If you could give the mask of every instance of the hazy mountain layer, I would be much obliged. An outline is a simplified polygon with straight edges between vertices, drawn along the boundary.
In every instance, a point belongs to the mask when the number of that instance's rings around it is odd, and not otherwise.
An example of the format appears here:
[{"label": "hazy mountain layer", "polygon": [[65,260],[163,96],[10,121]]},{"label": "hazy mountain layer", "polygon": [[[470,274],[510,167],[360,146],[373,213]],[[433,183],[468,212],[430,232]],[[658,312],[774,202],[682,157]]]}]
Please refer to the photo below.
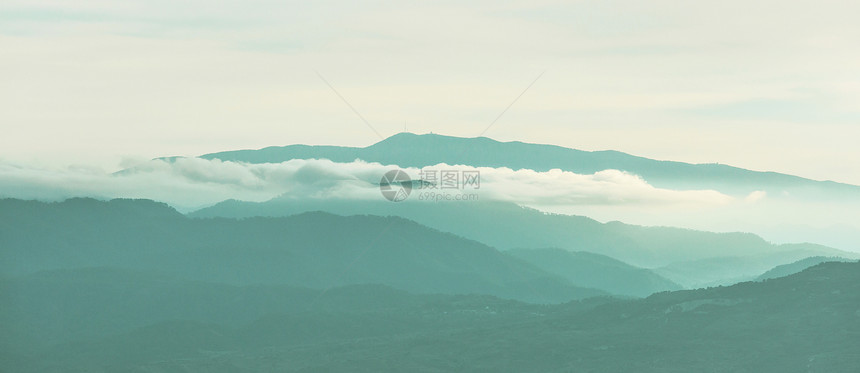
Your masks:
[{"label": "hazy mountain layer", "polygon": [[357,216],[345,217],[318,212],[280,218],[216,219],[190,219],[163,204],[145,200],[116,200],[105,202],[89,199],[73,199],[61,203],[9,200],[0,200],[0,254],[4,259],[0,265],[0,274],[15,275],[55,269],[107,266],[167,273],[188,279],[237,284],[281,284],[317,288],[370,283],[385,284],[399,289],[431,293],[478,293],[536,302],[558,302],[606,293],[598,290],[576,287],[560,276],[550,274],[480,243],[438,231],[399,217]]},{"label": "hazy mountain layer", "polygon": [[587,252],[574,252],[562,249],[513,249],[505,252],[511,255],[530,263],[550,273],[556,274],[582,286],[600,289],[615,294],[639,297],[644,297],[657,292],[673,290],[680,290],[681,286],[647,269],[635,267],[625,263],[606,256]]},{"label": "hazy mountain layer", "polygon": [[[805,257],[819,255],[840,256],[853,258],[855,254],[813,244],[774,245],[753,234],[747,233],[717,233],[665,227],[646,227],[614,222],[604,224],[585,217],[544,213],[540,211],[502,202],[472,201],[465,203],[432,203],[408,200],[398,203],[384,201],[310,200],[275,199],[264,203],[226,201],[190,214],[194,217],[229,217],[280,216],[316,210],[346,215],[359,214],[391,215],[404,217],[433,228],[452,233],[504,250],[516,248],[561,248],[573,251],[584,251],[609,256],[635,266],[648,268],[669,267],[663,276],[684,286],[691,286],[752,278],[775,266],[792,262]],[[684,263],[708,260],[708,265],[697,265],[695,270],[683,271],[694,266]],[[737,266],[746,258],[754,258],[752,266]]]},{"label": "hazy mountain layer", "polygon": [[[793,263],[815,257],[821,258],[821,256],[815,256],[816,245],[810,244],[804,244],[781,245],[782,251],[767,253],[759,253],[747,256],[719,257],[690,261],[673,263],[663,267],[653,269],[654,272],[673,281],[684,284],[691,288],[713,286],[728,285],[744,281],[750,281],[758,279],[762,273],[787,265],[795,270],[778,270],[773,277],[780,277],[794,273],[820,262],[812,262],[805,266],[790,266]],[[858,254],[852,253],[844,253],[848,256],[856,258]],[[820,252],[827,252],[826,248],[822,247]]]},{"label": "hazy mountain layer", "polygon": [[819,256],[815,257],[810,257],[799,260],[795,262],[778,266],[769,270],[756,278],[756,280],[764,280],[788,276],[802,271],[810,267],[826,262],[841,262],[852,261],[849,259],[834,257],[828,257]]}]

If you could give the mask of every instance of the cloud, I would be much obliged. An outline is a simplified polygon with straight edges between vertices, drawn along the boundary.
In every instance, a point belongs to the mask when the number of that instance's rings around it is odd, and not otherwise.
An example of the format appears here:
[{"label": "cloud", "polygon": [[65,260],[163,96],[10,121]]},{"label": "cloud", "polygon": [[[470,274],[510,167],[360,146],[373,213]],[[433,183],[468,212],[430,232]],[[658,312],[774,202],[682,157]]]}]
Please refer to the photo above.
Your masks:
[{"label": "cloud", "polygon": [[531,170],[513,170],[506,168],[477,168],[481,175],[482,182],[486,187],[482,186],[486,191],[485,195],[492,199],[513,201],[524,204],[545,205],[549,204],[562,205],[598,205],[643,204],[670,205],[679,204],[710,205],[729,203],[732,198],[715,191],[680,191],[654,188],[639,176],[616,170],[605,170],[589,175],[584,175],[555,169],[545,172],[538,172]]},{"label": "cloud", "polygon": [[754,203],[761,200],[766,197],[767,193],[764,191],[753,191],[743,200],[748,203]]},{"label": "cloud", "polygon": [[[75,196],[88,196],[104,198],[148,198],[166,202],[182,210],[192,209],[228,199],[263,201],[279,196],[290,198],[381,199],[378,185],[382,174],[397,167],[356,160],[349,163],[338,163],[327,160],[297,159],[280,163],[250,164],[193,158],[179,158],[173,161],[153,160],[123,171],[111,174],[91,168],[42,169],[0,163],[0,196],[27,199],[57,200]],[[480,199],[510,201],[522,204],[588,205],[649,204],[678,204],[711,205],[728,203],[733,199],[715,191],[679,191],[655,188],[638,176],[615,170],[606,170],[590,175],[582,175],[556,169],[545,172],[439,164],[425,168],[425,172],[455,171],[459,176],[464,171],[477,171],[480,175],[480,186],[466,185],[459,189],[427,189],[439,193],[476,193]],[[406,171],[413,179],[419,179],[421,170],[409,167]]]},{"label": "cloud", "polygon": [[[806,241],[823,243],[846,249],[860,250],[856,245],[856,224],[846,228],[846,234],[834,235],[818,228],[858,221],[856,202],[838,199],[809,201],[783,196],[771,199],[761,190],[737,199],[709,190],[672,190],[656,188],[639,176],[615,170],[606,170],[586,175],[567,172],[556,169],[545,172],[440,164],[423,169],[426,171],[479,171],[480,188],[413,190],[410,201],[417,200],[419,193],[476,193],[481,201],[498,200],[513,202],[550,212],[583,215],[602,221],[619,220],[634,224],[678,226],[697,229],[770,233],[765,237],[781,242]],[[248,164],[196,158],[179,158],[172,162],[161,160],[145,161],[121,172],[109,173],[97,168],[82,166],[59,168],[34,167],[0,161],[0,198],[36,199],[53,201],[82,196],[101,198],[146,198],[166,202],[184,213],[228,199],[264,201],[277,197],[308,199],[384,200],[377,186],[383,174],[397,166],[359,161],[344,163],[313,159],[264,164]],[[802,235],[795,230],[776,230],[778,224],[813,227]],[[407,167],[406,173],[415,179],[419,179],[419,169]],[[438,203],[462,203],[443,199]],[[125,160],[128,166],[135,160]]]}]

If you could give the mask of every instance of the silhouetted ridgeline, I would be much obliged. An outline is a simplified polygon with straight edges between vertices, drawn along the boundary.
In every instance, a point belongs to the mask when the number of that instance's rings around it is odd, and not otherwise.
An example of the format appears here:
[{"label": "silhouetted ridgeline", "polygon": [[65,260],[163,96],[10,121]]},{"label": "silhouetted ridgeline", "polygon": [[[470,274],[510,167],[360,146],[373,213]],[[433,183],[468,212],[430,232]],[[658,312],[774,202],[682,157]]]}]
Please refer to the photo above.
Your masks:
[{"label": "silhouetted ridgeline", "polygon": [[[656,293],[644,299],[618,300],[579,283],[633,296],[674,284],[650,272],[601,255],[555,249],[522,249],[505,252],[401,218],[360,215],[346,217],[317,212],[277,218],[191,219],[163,204],[144,200],[112,200],[74,199],[59,203],[0,199],[0,372],[90,372],[431,371],[544,372],[567,371],[704,372],[855,372],[860,358],[860,262],[831,262],[819,264],[790,276],[724,287]],[[581,299],[559,304],[535,304],[499,297],[541,302]]]},{"label": "silhouetted ridgeline", "polygon": [[826,262],[846,262],[852,260],[839,257],[831,257],[818,256],[814,257],[810,257],[791,263],[777,266],[757,277],[757,280],[765,280],[782,277],[797,273],[806,269],[807,268]]},{"label": "silhouetted ridgeline", "polygon": [[107,266],[172,274],[186,279],[236,284],[284,284],[317,288],[354,284],[377,283],[417,292],[459,294],[478,293],[536,302],[560,302],[607,293],[599,290],[577,287],[561,276],[553,275],[483,244],[422,226],[414,222],[398,217],[361,216],[344,217],[315,211],[281,218],[215,219],[189,219],[163,204],[145,200],[116,200],[105,202],[92,199],[73,199],[60,203],[11,200],[0,200],[0,249],[5,259],[0,264],[0,274],[19,275],[48,270]]},{"label": "silhouetted ridgeline", "polygon": [[306,199],[302,200],[277,198],[263,203],[235,201],[226,201],[189,214],[194,217],[216,217],[284,216],[309,211],[323,211],[343,215],[366,214],[400,216],[430,227],[484,243],[502,250],[521,248],[558,248],[602,254],[638,267],[657,268],[660,275],[686,287],[717,284],[726,284],[752,279],[775,266],[789,263],[811,256],[837,256],[856,258],[856,254],[814,244],[774,245],[751,233],[717,233],[667,227],[646,227],[614,222],[604,224],[586,217],[545,213],[506,202],[488,201],[471,201],[467,203],[426,203],[408,200],[404,202]]},{"label": "silhouetted ridgeline", "polygon": [[505,252],[530,263],[546,271],[566,278],[572,282],[583,286],[602,289],[606,290],[613,294],[642,297],[647,296],[656,292],[671,290],[680,290],[681,286],[646,269],[636,267],[603,255],[586,252],[574,252],[562,249],[516,249]]},{"label": "silhouetted ridgeline", "polygon": [[328,146],[291,145],[253,150],[226,151],[204,155],[200,158],[255,163],[275,163],[295,159],[323,158],[338,162],[351,162],[357,159],[407,167],[426,167],[441,163],[452,164],[463,164],[478,167],[503,167],[541,171],[559,169],[582,174],[590,174],[608,169],[617,169],[640,175],[654,186],[675,189],[715,189],[727,194],[744,195],[757,190],[764,190],[773,195],[788,191],[795,193],[812,193],[825,196],[836,194],[860,199],[860,187],[827,181],[816,181],[795,176],[771,172],[760,172],[719,164],[693,164],[670,161],[660,161],[631,155],[616,151],[585,151],[549,145],[514,142],[500,142],[487,138],[462,138],[431,134],[419,135],[408,133],[401,133],[364,148]]}]

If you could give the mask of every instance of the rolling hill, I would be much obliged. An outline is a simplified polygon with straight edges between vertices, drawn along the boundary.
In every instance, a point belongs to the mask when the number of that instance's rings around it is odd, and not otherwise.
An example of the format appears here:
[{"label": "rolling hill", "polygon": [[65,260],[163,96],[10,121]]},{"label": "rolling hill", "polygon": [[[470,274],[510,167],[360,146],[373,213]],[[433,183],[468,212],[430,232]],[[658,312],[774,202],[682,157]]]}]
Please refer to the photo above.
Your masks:
[{"label": "rolling hill", "polygon": [[810,257],[802,259],[792,263],[781,265],[769,270],[756,278],[759,281],[788,276],[802,271],[810,267],[826,262],[843,262],[850,261],[849,259],[834,257],[824,257],[818,256],[816,257]]},{"label": "rolling hill", "polygon": [[[325,306],[299,301],[304,308],[276,311],[253,321],[232,326],[200,319],[164,320],[111,335],[55,345],[27,353],[4,350],[0,355],[0,369],[24,372],[64,371],[111,372],[117,371],[156,372],[350,371],[359,372],[416,371],[488,372],[513,371],[550,372],[572,371],[591,372],[616,371],[660,372],[853,372],[860,363],[860,263],[824,263],[787,277],[714,288],[660,293],[638,300],[595,299],[556,305],[534,305],[482,296],[430,296],[378,289],[368,292],[348,288],[325,295]],[[33,278],[14,283],[19,287],[32,282]],[[196,291],[205,292],[207,286],[197,286]],[[87,294],[74,292],[84,301]],[[352,299],[364,299],[357,307]],[[120,294],[116,303],[128,299]],[[170,303],[150,305],[156,309]]]},{"label": "rolling hill", "polygon": [[[502,250],[521,248],[537,249],[550,247],[601,254],[638,267],[664,269],[661,275],[686,287],[693,287],[705,284],[723,284],[741,279],[751,279],[774,266],[790,263],[809,256],[841,256],[854,259],[855,254],[815,244],[774,245],[751,233],[717,233],[666,227],[644,227],[616,222],[602,223],[586,217],[545,213],[511,203],[491,201],[471,201],[467,203],[425,203],[407,200],[403,202],[340,200],[300,200],[278,198],[265,202],[227,201],[190,213],[191,217],[225,217],[282,216],[311,211],[324,211],[342,215],[365,214],[400,216],[427,226],[481,242]],[[748,260],[749,265],[736,265]]]},{"label": "rolling hill", "polygon": [[647,269],[635,267],[625,263],[606,256],[587,252],[574,252],[562,249],[514,249],[506,251],[506,253],[536,266],[546,271],[563,277],[579,285],[603,290],[616,294],[637,297],[644,297],[657,292],[673,290],[681,290],[681,286]]},{"label": "rolling hill", "polygon": [[429,228],[399,217],[359,216],[346,217],[317,212],[278,218],[218,219],[192,219],[185,217],[166,205],[146,200],[114,200],[106,202],[92,199],[72,199],[58,203],[0,199],[0,254],[4,259],[0,265],[0,274],[14,276],[48,270],[105,266],[170,274],[191,280],[218,282],[237,285],[278,284],[322,289],[353,284],[381,284],[415,292],[459,294],[477,293],[536,302],[561,302],[605,293],[595,289],[582,288],[483,244]]}]

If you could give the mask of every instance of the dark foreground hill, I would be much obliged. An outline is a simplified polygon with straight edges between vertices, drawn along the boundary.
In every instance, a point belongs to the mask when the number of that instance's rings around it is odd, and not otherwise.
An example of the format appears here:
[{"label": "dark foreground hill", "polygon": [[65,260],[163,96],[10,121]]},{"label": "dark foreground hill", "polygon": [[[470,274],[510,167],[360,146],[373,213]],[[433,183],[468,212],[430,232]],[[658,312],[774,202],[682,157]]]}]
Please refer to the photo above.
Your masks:
[{"label": "dark foreground hill", "polygon": [[163,204],[145,200],[116,200],[105,202],[89,199],[72,199],[61,203],[9,200],[0,201],[0,274],[19,275],[40,271],[104,266],[165,273],[186,279],[239,285],[258,284],[279,284],[323,289],[353,284],[382,284],[414,292],[460,294],[476,293],[535,302],[560,302],[607,293],[599,290],[578,287],[566,280],[480,243],[438,231],[399,217],[357,216],[346,217],[314,212],[279,218],[219,219],[189,219]]},{"label": "dark foreground hill", "polygon": [[[40,326],[17,331],[18,335],[40,330],[56,318],[70,326],[96,312],[109,326],[124,325],[126,330],[30,350],[4,348],[0,358],[0,370],[23,372],[279,372],[349,371],[354,372],[741,372],[856,372],[860,358],[860,263],[824,263],[787,277],[715,288],[661,293],[637,300],[596,299],[559,305],[534,305],[479,296],[416,295],[382,288],[350,287],[314,295],[298,288],[249,289],[169,280],[147,280],[112,271],[50,273],[4,281],[5,293],[19,296],[15,313],[9,311],[8,297],[2,297],[3,345],[15,345],[7,330],[30,309],[43,307]],[[143,300],[153,312],[128,310],[126,303]],[[267,298],[271,313],[247,322],[247,316],[259,314]],[[149,324],[131,328],[128,319]],[[87,299],[107,307],[100,308],[87,304]],[[248,311],[236,306],[248,302]]]}]

